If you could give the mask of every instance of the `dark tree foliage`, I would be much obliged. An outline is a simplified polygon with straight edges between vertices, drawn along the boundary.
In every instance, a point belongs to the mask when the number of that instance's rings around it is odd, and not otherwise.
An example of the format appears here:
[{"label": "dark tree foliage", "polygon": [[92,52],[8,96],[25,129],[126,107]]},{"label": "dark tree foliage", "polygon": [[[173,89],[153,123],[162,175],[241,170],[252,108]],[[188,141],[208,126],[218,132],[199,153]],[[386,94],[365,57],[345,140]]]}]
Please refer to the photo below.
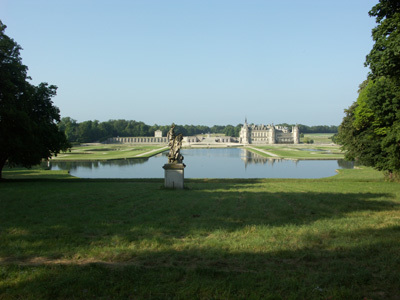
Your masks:
[{"label": "dark tree foliage", "polygon": [[[300,132],[303,133],[337,133],[338,131],[338,126],[334,125],[329,125],[331,126],[325,125],[308,126],[300,124],[299,127]],[[290,127],[293,126],[295,125],[290,125]]]},{"label": "dark tree foliage", "polygon": [[373,47],[369,54],[367,55],[365,65],[370,67],[371,71],[370,76],[371,79],[375,79],[381,76],[393,77],[399,79],[400,77],[400,33],[399,29],[400,23],[400,2],[397,0],[381,0],[378,4],[373,7],[369,13],[370,17],[376,17],[376,21],[378,24],[372,31],[372,36],[374,43]]},{"label": "dark tree foliage", "polygon": [[21,165],[27,167],[37,164],[43,159],[47,159],[63,150],[67,150],[69,146],[64,133],[59,130],[57,124],[60,120],[59,109],[53,105],[51,98],[56,95],[56,87],[43,82],[37,86],[32,85],[27,81],[30,79],[27,75],[27,67],[22,64],[22,60],[20,54],[21,47],[12,39],[4,33],[6,27],[0,20],[0,179],[2,169],[6,163],[10,165]]},{"label": "dark tree foliage", "polygon": [[[334,125],[319,125],[309,126],[301,124],[297,124],[301,133],[337,133],[338,131],[338,126]],[[277,124],[277,126],[281,126],[285,127],[290,128],[294,127],[296,124],[280,123],[281,124]]]},{"label": "dark tree foliage", "polygon": [[400,40],[400,2],[392,0],[382,0],[369,11],[370,16],[376,17],[377,26],[372,31],[372,36],[375,43],[366,58],[365,65],[370,67],[371,71],[367,80],[360,85],[359,94],[356,102],[345,112],[345,116],[339,128],[338,141],[343,145],[343,149],[347,151],[346,158],[358,160],[362,164],[387,172],[390,177],[398,176],[400,171]]}]

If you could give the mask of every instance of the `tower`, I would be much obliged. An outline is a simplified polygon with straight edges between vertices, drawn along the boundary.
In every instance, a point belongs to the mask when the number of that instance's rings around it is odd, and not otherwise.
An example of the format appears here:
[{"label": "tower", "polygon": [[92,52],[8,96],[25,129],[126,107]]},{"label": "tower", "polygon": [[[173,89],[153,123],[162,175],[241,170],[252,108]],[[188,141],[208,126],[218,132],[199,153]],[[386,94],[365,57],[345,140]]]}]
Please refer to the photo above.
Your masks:
[{"label": "tower", "polygon": [[293,143],[295,144],[299,144],[300,142],[300,134],[298,125],[296,124],[292,130],[293,139]]},{"label": "tower", "polygon": [[245,119],[245,122],[240,132],[240,134],[239,139],[242,144],[250,144],[250,131],[247,122],[247,116]]},{"label": "tower", "polygon": [[270,140],[269,143],[271,144],[275,144],[276,142],[276,133],[274,124],[271,124],[270,127],[270,137],[269,135]]}]

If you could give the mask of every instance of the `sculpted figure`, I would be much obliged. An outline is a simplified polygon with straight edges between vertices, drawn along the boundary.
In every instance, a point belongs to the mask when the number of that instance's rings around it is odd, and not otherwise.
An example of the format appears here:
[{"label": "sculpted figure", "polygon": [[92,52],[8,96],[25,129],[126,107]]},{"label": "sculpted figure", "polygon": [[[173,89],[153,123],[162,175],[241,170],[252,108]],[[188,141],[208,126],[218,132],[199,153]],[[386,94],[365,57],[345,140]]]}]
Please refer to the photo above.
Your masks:
[{"label": "sculpted figure", "polygon": [[181,134],[175,135],[174,129],[176,125],[172,124],[170,129],[167,135],[167,137],[169,141],[168,145],[170,149],[168,156],[168,163],[182,163],[184,157],[180,154],[180,150],[182,145],[183,135]]},{"label": "sculpted figure", "polygon": [[171,127],[168,133],[167,133],[168,145],[171,149],[172,147],[174,142],[175,136],[174,127],[175,129],[175,125],[174,122],[171,126]]}]

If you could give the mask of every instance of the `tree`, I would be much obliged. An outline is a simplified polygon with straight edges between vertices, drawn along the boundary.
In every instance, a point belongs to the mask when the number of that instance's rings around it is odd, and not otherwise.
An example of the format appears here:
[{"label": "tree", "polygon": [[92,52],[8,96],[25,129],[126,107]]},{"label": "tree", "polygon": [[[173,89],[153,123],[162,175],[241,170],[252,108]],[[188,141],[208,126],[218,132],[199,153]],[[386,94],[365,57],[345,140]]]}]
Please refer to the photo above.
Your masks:
[{"label": "tree", "polygon": [[77,121],[69,117],[64,117],[64,119],[63,117],[58,125],[60,130],[60,131],[64,132],[69,142],[76,142],[78,138],[77,133],[78,125]]},{"label": "tree", "polygon": [[227,136],[235,136],[235,128],[231,125],[227,125],[224,130],[224,134]]},{"label": "tree", "polygon": [[361,163],[387,172],[390,177],[400,173],[400,54],[400,2],[392,0],[382,0],[369,11],[370,16],[376,17],[377,26],[372,31],[372,36],[375,43],[366,58],[365,65],[370,67],[371,71],[367,80],[360,85],[358,100],[352,104],[349,109],[345,110],[345,116],[339,128],[338,140],[346,152],[346,159],[356,159]]},{"label": "tree", "polygon": [[95,133],[93,127],[93,122],[91,121],[86,121],[79,123],[77,130],[78,142],[80,143],[89,142],[93,142],[95,141],[95,137],[94,135]]},{"label": "tree", "polygon": [[365,66],[369,66],[371,70],[370,78],[375,79],[381,76],[388,76],[399,79],[400,77],[400,33],[399,29],[400,23],[400,2],[397,0],[381,0],[378,4],[373,7],[369,13],[370,17],[376,17],[376,21],[378,24],[372,31],[372,37],[374,42],[375,42],[372,49],[366,58]]},{"label": "tree", "polygon": [[46,83],[41,83],[37,86],[32,85],[27,81],[31,78],[27,76],[28,68],[22,64],[22,60],[20,54],[21,47],[12,39],[4,33],[6,27],[0,20],[0,179],[2,175],[2,170],[6,163],[10,165],[20,165],[27,167],[37,164],[43,159],[47,159],[63,150],[67,150],[70,146],[66,138],[64,133],[59,130],[57,124],[60,120],[59,109],[53,105],[51,98],[55,96],[57,87]]}]

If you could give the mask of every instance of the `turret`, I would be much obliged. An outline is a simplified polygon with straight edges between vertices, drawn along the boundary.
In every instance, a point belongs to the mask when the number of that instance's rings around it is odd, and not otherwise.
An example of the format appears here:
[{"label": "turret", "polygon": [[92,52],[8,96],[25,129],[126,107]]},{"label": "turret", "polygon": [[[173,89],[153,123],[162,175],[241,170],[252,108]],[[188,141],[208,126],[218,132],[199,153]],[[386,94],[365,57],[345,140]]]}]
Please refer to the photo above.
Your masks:
[{"label": "turret", "polygon": [[240,132],[240,136],[239,138],[240,142],[244,144],[248,144],[250,143],[249,134],[249,128],[247,122],[247,118],[245,118],[245,122]]},{"label": "turret", "polygon": [[275,144],[276,142],[276,134],[275,127],[272,123],[271,128],[271,129],[270,133],[271,131],[270,138],[270,144]]},{"label": "turret", "polygon": [[300,142],[300,137],[299,126],[296,124],[292,130],[292,132],[294,144],[299,144]]}]

